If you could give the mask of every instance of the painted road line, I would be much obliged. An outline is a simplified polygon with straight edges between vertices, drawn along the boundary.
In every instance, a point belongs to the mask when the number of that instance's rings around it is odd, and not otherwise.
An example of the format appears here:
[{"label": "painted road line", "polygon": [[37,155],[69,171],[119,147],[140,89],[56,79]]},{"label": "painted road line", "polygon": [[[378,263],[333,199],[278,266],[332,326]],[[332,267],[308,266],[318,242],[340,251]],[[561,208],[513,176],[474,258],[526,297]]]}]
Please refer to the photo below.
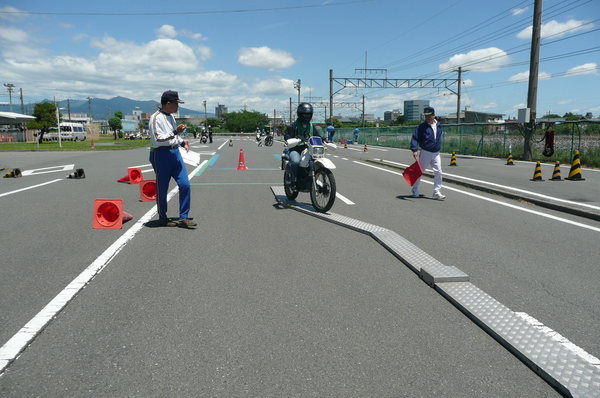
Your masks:
[{"label": "painted road line", "polygon": [[[508,189],[517,192],[524,193],[542,198],[575,205],[591,208],[596,210],[600,210],[600,207],[583,203],[571,201],[550,196],[509,186],[499,184],[490,182],[483,180],[479,180],[467,177],[452,174],[444,172],[443,174],[451,177],[479,183],[481,183],[496,187]],[[386,160],[382,159],[375,159],[382,161],[406,167],[410,166],[404,164]],[[431,169],[426,169],[426,171],[433,172]]]},{"label": "painted road line", "polygon": [[228,140],[226,140],[216,149],[219,150],[228,143]]},{"label": "painted road line", "polygon": [[17,190],[4,193],[0,194],[0,197],[7,196],[16,193],[32,189],[42,186],[50,184],[56,182],[64,180],[65,179],[56,179],[54,180],[39,184],[28,187],[22,188]]},{"label": "painted road line", "polygon": [[354,205],[356,204],[344,196],[337,192],[336,193],[336,197],[343,201],[344,202],[348,205]]},{"label": "painted road line", "polygon": [[[533,210],[521,207],[508,203],[503,202],[465,191],[460,190],[452,187],[445,186],[443,189],[457,192],[476,198],[521,211],[533,214],[550,219],[583,228],[597,232],[600,232],[600,228],[595,227],[581,223]],[[397,172],[379,167],[356,161],[354,163],[397,175],[402,177],[402,173]],[[422,182],[433,185],[433,182],[421,179]]]},{"label": "painted road line", "polygon": [[590,364],[600,369],[600,359],[588,353],[583,349],[570,341],[569,340],[545,325],[525,312],[515,312],[516,315],[523,319],[529,324],[542,332],[553,340],[559,343],[571,351]]},{"label": "painted road line", "polygon": [[215,154],[217,155],[213,155],[211,159],[209,160],[208,165],[210,167],[214,166],[215,163],[220,156],[220,154]]},{"label": "painted road line", "polygon": [[[59,293],[36,315],[0,348],[0,375],[2,375],[7,366],[15,359],[65,306],[96,276],[103,270],[134,237],[142,228],[158,211],[154,204],[151,209],[144,215],[122,235]],[[191,179],[207,162],[206,160],[187,176]],[[177,186],[168,193],[167,202],[179,191]]]},{"label": "painted road line", "polygon": [[150,167],[153,165],[149,164],[142,164],[144,165],[131,166],[128,168],[137,168]]},{"label": "painted road line", "polygon": [[346,161],[350,159],[346,158],[342,158],[342,160],[346,160]]},{"label": "painted road line", "polygon": [[54,166],[50,167],[35,169],[22,171],[21,175],[26,176],[42,174],[58,172],[62,172],[71,170],[74,168],[74,164],[70,164],[68,165]]}]

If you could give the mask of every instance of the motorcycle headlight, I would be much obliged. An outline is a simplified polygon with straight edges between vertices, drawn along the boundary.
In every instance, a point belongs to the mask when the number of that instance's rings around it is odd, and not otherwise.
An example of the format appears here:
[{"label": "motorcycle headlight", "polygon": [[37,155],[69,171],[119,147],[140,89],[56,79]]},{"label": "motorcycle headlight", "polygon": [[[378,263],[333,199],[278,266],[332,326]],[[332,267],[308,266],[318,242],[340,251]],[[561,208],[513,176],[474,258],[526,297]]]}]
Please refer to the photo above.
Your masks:
[{"label": "motorcycle headlight", "polygon": [[322,157],[324,154],[324,147],[313,147],[313,157]]}]

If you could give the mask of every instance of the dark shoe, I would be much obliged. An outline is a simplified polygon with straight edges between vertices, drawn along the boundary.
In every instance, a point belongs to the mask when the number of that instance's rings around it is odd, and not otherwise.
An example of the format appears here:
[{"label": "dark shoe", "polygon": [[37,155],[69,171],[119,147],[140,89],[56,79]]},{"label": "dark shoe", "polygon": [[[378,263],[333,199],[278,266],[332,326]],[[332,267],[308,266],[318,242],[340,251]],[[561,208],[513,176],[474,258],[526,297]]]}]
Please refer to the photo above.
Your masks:
[{"label": "dark shoe", "polygon": [[177,224],[177,226],[185,228],[189,228],[196,227],[198,224],[195,222],[187,218],[185,219],[180,219]]},{"label": "dark shoe", "polygon": [[167,227],[174,227],[178,225],[176,222],[169,219],[164,219],[166,220],[159,220],[159,224],[162,226]]}]

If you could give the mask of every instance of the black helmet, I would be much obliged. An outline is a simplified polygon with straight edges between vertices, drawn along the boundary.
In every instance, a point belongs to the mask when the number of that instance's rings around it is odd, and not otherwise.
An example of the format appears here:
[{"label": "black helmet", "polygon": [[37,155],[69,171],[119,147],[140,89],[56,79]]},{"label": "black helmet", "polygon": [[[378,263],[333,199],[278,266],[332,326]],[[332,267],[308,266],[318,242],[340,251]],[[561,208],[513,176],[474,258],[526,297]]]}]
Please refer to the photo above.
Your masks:
[{"label": "black helmet", "polygon": [[297,115],[299,120],[303,123],[308,123],[311,121],[313,114],[313,108],[311,104],[305,102],[300,104],[299,105],[297,109]]}]

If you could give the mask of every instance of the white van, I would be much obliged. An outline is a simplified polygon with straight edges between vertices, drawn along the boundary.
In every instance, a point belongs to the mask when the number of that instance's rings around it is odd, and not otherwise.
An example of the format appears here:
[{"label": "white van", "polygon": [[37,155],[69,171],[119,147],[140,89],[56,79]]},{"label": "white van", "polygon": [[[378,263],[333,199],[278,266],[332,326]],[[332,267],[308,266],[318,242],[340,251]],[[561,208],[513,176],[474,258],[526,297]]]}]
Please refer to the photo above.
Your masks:
[{"label": "white van", "polygon": [[[82,123],[64,122],[60,123],[61,136],[61,140],[70,141],[83,141],[87,139],[85,127]],[[44,139],[52,141],[58,140],[58,135],[56,132],[56,128],[51,128],[49,133],[44,135]]]}]

